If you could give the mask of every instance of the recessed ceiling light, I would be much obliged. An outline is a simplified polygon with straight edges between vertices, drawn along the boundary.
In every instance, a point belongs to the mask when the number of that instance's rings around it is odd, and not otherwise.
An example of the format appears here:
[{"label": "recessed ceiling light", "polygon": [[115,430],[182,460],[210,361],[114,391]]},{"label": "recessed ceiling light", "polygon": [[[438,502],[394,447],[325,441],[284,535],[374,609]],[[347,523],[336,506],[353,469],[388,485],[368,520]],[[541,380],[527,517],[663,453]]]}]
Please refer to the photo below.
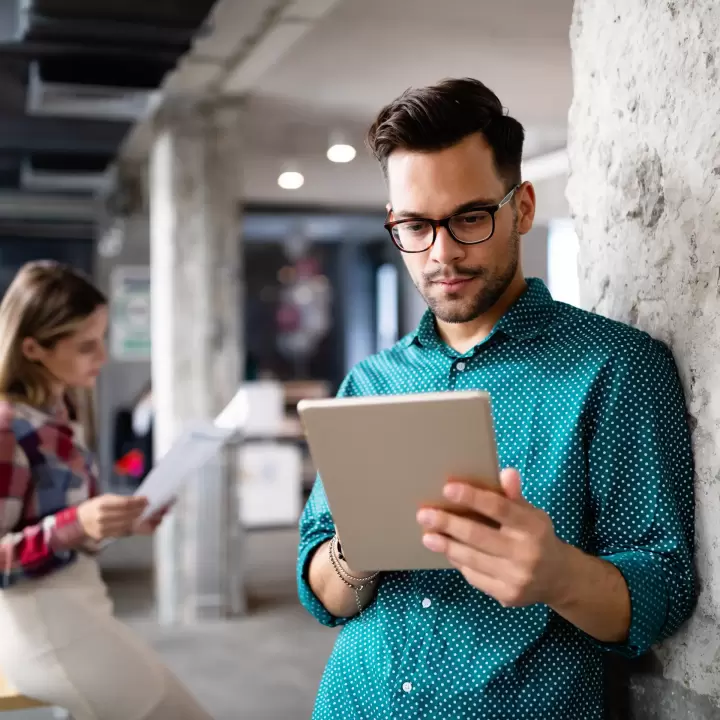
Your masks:
[{"label": "recessed ceiling light", "polygon": [[347,163],[352,161],[356,156],[356,150],[352,145],[343,143],[337,143],[328,148],[327,154],[327,158],[334,163]]},{"label": "recessed ceiling light", "polygon": [[284,171],[278,178],[278,184],[282,189],[289,190],[295,190],[301,188],[304,183],[304,177],[300,172],[294,171]]}]

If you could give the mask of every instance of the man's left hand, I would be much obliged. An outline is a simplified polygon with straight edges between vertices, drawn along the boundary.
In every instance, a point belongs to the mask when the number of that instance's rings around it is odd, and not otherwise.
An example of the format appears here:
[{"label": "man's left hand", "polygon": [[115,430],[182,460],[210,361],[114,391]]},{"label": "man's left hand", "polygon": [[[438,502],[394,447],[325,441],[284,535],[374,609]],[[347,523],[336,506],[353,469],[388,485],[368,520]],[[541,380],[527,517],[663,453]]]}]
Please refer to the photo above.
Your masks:
[{"label": "man's left hand", "polygon": [[569,547],[557,537],[550,517],[543,511],[533,506],[522,497],[520,477],[516,470],[508,469],[501,473],[502,492],[482,489],[459,480],[450,480],[445,488],[444,496],[462,511],[468,511],[494,522],[497,527],[473,518],[434,508],[423,508],[418,513],[418,521],[424,528],[423,543],[431,550],[444,553],[471,585],[491,596],[507,608],[542,603],[552,605],[562,603],[568,582],[566,560]]}]

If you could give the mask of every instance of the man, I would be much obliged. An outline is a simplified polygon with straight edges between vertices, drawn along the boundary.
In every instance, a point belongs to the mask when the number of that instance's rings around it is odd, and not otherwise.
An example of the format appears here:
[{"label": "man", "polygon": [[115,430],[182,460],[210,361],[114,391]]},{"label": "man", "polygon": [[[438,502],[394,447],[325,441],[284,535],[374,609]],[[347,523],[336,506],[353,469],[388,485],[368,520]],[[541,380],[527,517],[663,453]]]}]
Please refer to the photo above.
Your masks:
[{"label": "man", "polygon": [[369,145],[383,167],[390,192],[387,228],[428,308],[417,330],[388,351],[359,363],[342,384],[341,396],[480,389],[491,393],[501,465],[504,494],[481,491],[450,477],[445,494],[496,525],[433,510],[417,512],[427,547],[448,557],[457,571],[387,573],[375,578],[358,574],[344,563],[320,479],[301,518],[298,579],[302,603],[322,624],[344,626],[322,680],[314,716],[318,720],[347,718],[404,719],[588,720],[603,717],[602,655],[607,649],[635,657],[675,631],[690,613],[694,601],[692,460],[682,392],[671,356],[661,344],[635,329],[554,301],[541,281],[522,276],[520,237],[531,229],[535,210],[534,189],[520,175],[524,130],[504,112],[498,98],[481,83],[467,78],[407,92],[382,110],[369,132]]}]

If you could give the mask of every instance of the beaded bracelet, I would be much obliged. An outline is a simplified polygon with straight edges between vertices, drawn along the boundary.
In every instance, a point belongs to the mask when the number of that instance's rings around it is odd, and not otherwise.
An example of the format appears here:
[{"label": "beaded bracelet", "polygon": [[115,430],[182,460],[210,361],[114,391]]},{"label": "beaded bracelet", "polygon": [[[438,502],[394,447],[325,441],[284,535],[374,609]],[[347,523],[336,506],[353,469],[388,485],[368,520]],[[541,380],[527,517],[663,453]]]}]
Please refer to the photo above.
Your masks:
[{"label": "beaded bracelet", "polygon": [[[337,575],[345,585],[354,591],[357,606],[360,616],[363,612],[363,607],[360,598],[360,593],[378,577],[379,573],[376,572],[369,576],[364,578],[359,578],[351,574],[343,569],[337,556],[337,536],[334,536],[329,543],[328,549],[330,561]],[[354,581],[361,584],[357,585],[350,581]]]}]

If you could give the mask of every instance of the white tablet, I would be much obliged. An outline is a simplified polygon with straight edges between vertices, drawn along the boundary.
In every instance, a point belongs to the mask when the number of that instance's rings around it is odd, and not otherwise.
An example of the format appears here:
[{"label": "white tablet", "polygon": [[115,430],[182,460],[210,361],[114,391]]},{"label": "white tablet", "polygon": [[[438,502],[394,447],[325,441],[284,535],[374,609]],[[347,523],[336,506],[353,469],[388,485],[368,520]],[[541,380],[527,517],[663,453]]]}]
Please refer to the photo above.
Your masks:
[{"label": "white tablet", "polygon": [[478,391],[455,392],[300,401],[298,409],[314,464],[319,470],[347,562],[356,571],[381,571],[450,568],[445,556],[427,550],[422,543],[422,529],[416,521],[416,513],[422,505],[449,507],[441,493],[448,477],[475,478],[480,485],[499,489],[499,468],[489,394]]}]

